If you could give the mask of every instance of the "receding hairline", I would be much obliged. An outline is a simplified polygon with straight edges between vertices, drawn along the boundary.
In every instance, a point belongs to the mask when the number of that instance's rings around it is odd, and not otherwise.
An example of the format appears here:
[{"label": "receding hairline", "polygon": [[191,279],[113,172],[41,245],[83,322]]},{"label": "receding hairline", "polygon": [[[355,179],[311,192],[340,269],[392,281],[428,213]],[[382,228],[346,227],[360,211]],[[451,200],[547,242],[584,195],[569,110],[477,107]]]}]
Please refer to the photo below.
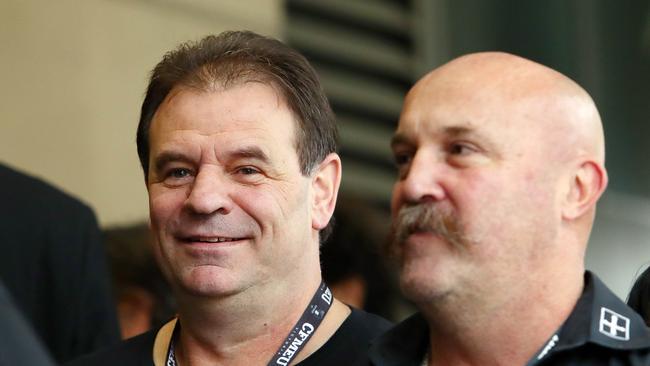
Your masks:
[{"label": "receding hairline", "polygon": [[212,81],[207,79],[200,83],[189,83],[181,81],[174,85],[167,94],[156,110],[150,121],[150,130],[157,118],[158,114],[162,108],[172,102],[172,99],[183,93],[189,93],[197,95],[215,93],[226,92],[234,88],[242,87],[248,84],[257,84],[261,86],[265,86],[272,90],[276,97],[276,102],[279,107],[282,103],[288,110],[292,118],[293,128],[293,139],[292,143],[295,151],[299,155],[298,144],[300,134],[304,133],[300,127],[300,117],[296,110],[294,111],[281,87],[270,77],[266,78],[262,73],[259,78],[251,77],[232,79],[225,83],[215,78]]}]

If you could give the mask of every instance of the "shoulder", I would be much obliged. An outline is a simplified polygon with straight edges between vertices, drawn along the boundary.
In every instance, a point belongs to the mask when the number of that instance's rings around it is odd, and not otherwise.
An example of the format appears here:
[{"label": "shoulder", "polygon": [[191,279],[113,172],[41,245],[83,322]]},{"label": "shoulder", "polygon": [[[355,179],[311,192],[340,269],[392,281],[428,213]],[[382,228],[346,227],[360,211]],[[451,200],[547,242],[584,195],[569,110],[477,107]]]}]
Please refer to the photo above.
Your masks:
[{"label": "shoulder", "polygon": [[357,336],[364,335],[373,338],[382,333],[391,327],[392,323],[380,316],[357,309],[352,308],[352,311],[335,335],[340,333],[351,332]]},{"label": "shoulder", "polygon": [[[47,227],[52,229],[56,232],[75,230],[85,226],[97,227],[95,215],[92,209],[80,200],[49,183],[38,178],[0,164],[0,178],[7,189],[0,191],[0,198],[3,203],[3,210],[0,210],[0,216],[7,219],[5,225],[10,232],[18,230],[33,237],[34,233],[29,232],[29,227]],[[23,222],[32,224],[27,227]],[[9,225],[18,225],[17,228]]]},{"label": "shoulder", "polygon": [[557,353],[540,363],[540,365],[565,365],[569,366],[576,365],[621,366],[625,365],[634,366],[650,366],[650,349],[616,349],[604,347],[593,343],[589,343],[579,348]]},{"label": "shoulder", "polygon": [[0,175],[4,185],[11,188],[10,192],[5,193],[9,196],[14,196],[19,195],[24,205],[25,198],[29,202],[44,204],[39,200],[46,199],[48,204],[53,203],[80,209],[87,210],[88,208],[85,204],[81,203],[78,199],[49,183],[41,179],[23,172],[16,170],[5,165],[0,164]]},{"label": "shoulder", "polygon": [[585,288],[574,309],[562,326],[558,333],[554,334],[549,350],[545,348],[537,357],[543,364],[582,365],[650,365],[650,330],[638,314],[626,305],[596,276],[589,272],[585,272]]},{"label": "shoulder", "polygon": [[336,332],[322,348],[326,351],[329,347],[340,349],[339,348],[350,350],[364,348],[364,353],[370,343],[370,341],[384,332],[392,326],[390,322],[382,317],[353,308],[350,314]]},{"label": "shoulder", "polygon": [[301,366],[326,365],[349,365],[366,364],[361,362],[366,359],[367,351],[370,344],[373,339],[391,327],[392,324],[387,320],[381,317],[353,308],[350,314],[332,337],[317,351],[299,364]]},{"label": "shoulder", "polygon": [[399,323],[375,339],[369,349],[368,356],[372,364],[376,365],[393,364],[411,364],[415,365],[420,363],[427,347],[429,334],[429,329],[427,323],[421,313],[416,313]]},{"label": "shoulder", "polygon": [[152,354],[154,341],[157,330],[153,330],[121,342],[116,345],[81,357],[65,364],[65,366],[111,366],[115,365],[134,366],[153,366]]}]

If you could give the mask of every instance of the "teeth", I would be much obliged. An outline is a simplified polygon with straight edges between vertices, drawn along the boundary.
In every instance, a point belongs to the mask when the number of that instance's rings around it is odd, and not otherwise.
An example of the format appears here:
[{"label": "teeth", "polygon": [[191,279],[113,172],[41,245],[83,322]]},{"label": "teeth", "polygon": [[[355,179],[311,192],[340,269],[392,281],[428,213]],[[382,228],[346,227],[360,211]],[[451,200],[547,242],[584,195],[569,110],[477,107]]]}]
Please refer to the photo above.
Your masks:
[{"label": "teeth", "polygon": [[196,238],[196,241],[207,242],[213,243],[222,242],[228,242],[238,240],[233,238],[218,237],[216,238]]}]

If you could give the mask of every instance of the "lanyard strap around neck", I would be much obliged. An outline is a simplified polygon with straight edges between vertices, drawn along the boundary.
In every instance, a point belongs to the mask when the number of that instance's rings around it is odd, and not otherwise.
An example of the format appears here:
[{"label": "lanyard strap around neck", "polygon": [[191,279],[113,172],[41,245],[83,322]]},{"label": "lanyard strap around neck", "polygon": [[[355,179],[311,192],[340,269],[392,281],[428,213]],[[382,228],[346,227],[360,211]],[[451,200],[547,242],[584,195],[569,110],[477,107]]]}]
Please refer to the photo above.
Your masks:
[{"label": "lanyard strap around neck", "polygon": [[[304,347],[320,324],[331,306],[333,298],[330,290],[324,282],[322,282],[298,321],[287,336],[278,350],[273,356],[267,365],[270,366],[285,366],[289,365],[291,361]],[[168,350],[166,366],[178,366],[179,364],[176,359],[174,346],[178,337],[180,326],[178,322],[173,333],[171,342]]]}]

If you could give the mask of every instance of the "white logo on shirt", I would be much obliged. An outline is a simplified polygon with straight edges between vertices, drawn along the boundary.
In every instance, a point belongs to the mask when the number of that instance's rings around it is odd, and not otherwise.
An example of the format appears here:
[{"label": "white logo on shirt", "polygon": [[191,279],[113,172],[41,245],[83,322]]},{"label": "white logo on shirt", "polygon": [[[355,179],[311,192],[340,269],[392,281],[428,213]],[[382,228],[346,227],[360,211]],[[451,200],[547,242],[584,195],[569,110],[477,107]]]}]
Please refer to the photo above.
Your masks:
[{"label": "white logo on shirt", "polygon": [[552,337],[538,356],[537,359],[540,360],[547,355],[550,350],[554,347],[555,347],[557,343],[559,340],[559,338],[557,334],[556,334],[552,336]]},{"label": "white logo on shirt", "polygon": [[617,340],[628,341],[629,339],[629,333],[630,319],[602,306],[601,310],[599,326],[599,332],[609,337]]}]

